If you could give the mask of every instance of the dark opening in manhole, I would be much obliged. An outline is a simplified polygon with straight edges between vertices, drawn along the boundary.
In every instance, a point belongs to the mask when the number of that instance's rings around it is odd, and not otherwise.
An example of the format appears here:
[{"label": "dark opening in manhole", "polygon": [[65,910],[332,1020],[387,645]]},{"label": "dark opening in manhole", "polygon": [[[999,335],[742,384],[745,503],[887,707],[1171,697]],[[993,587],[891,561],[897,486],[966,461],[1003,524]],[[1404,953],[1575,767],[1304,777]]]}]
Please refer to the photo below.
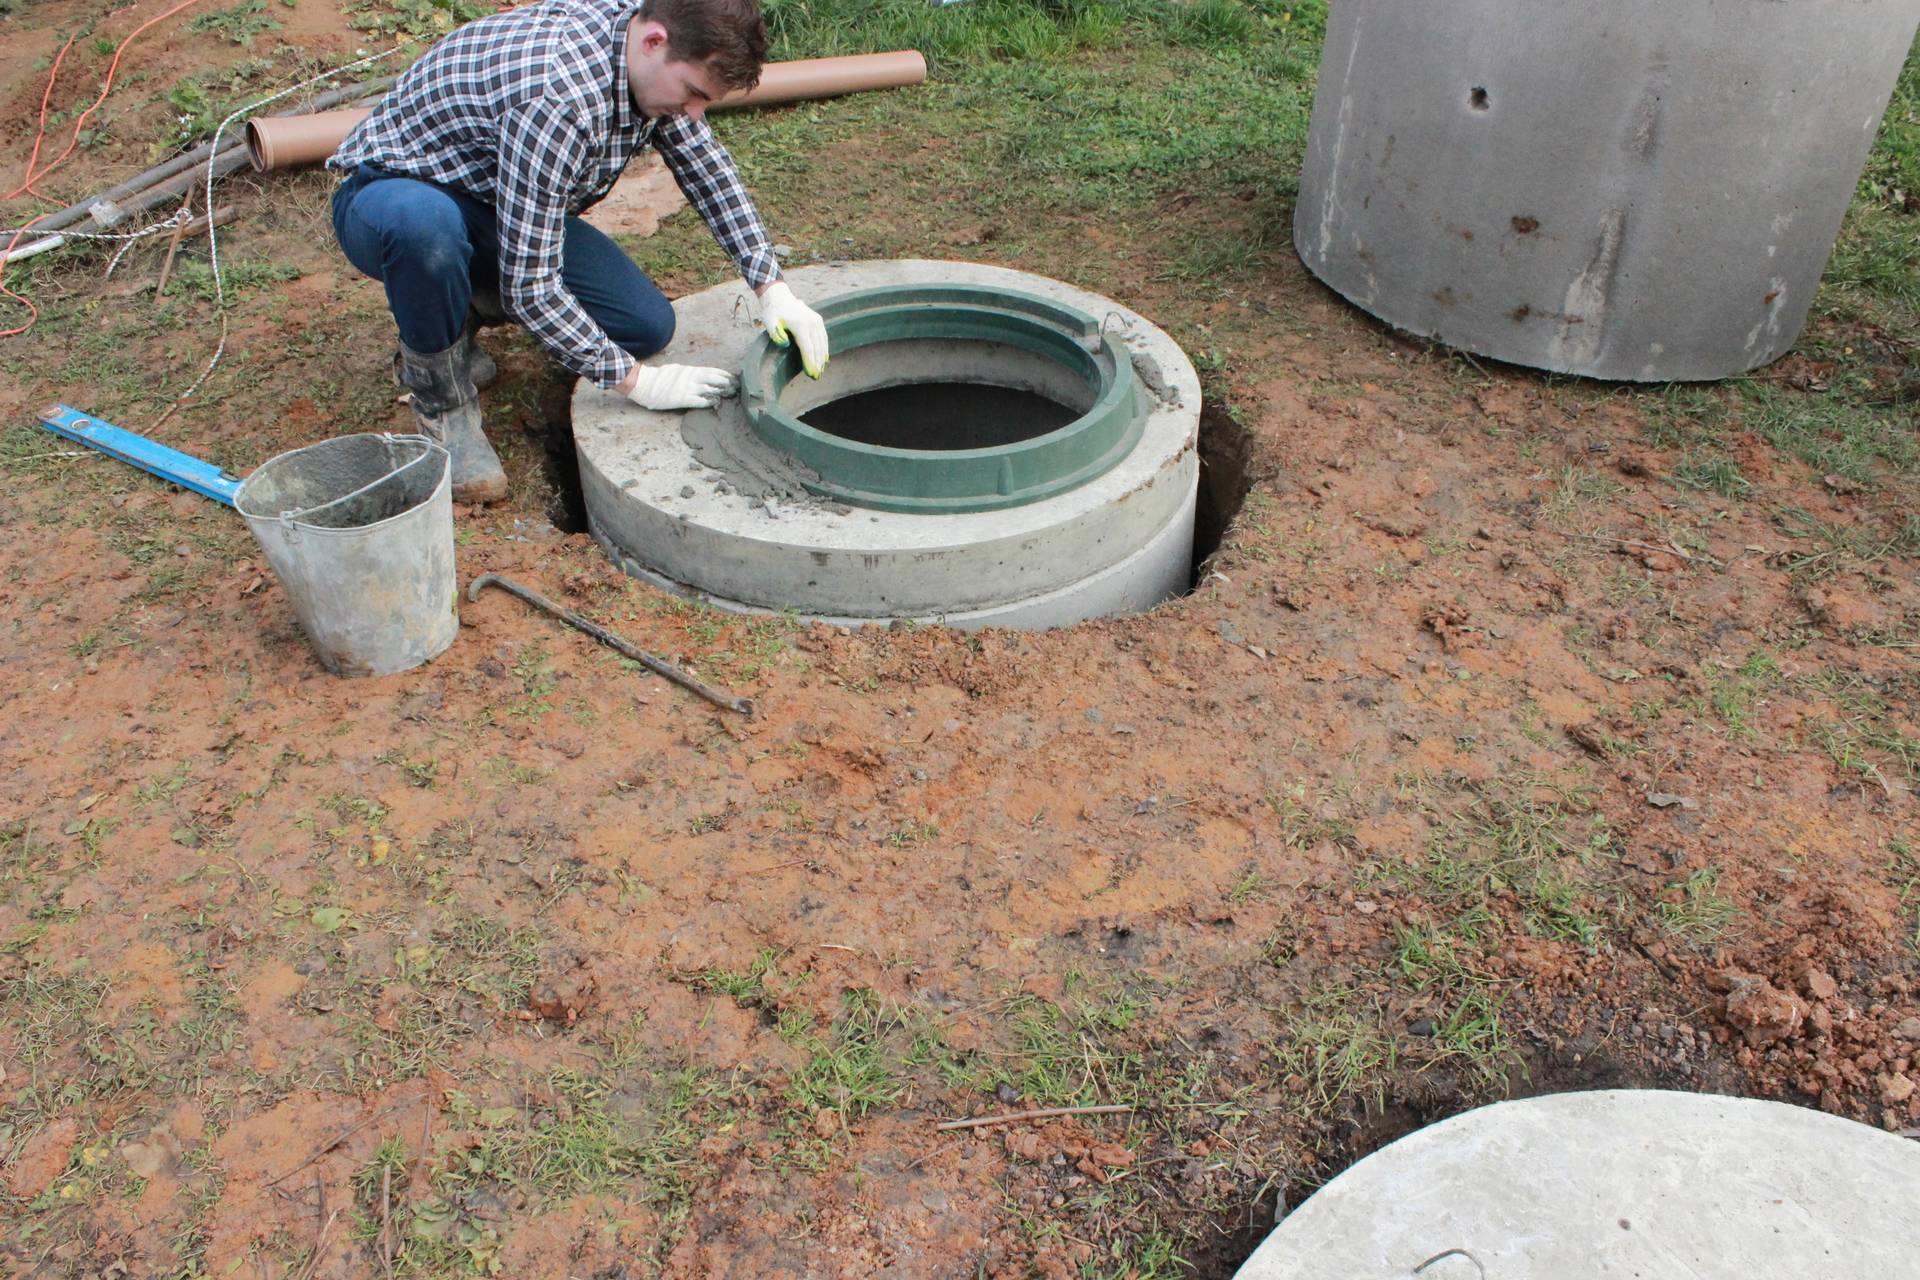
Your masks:
[{"label": "dark opening in manhole", "polygon": [[814,429],[861,444],[897,449],[950,450],[1002,447],[1057,431],[1079,416],[1073,409],[1031,391],[980,383],[926,382],[905,384],[856,393],[822,404],[801,415],[801,420]]}]

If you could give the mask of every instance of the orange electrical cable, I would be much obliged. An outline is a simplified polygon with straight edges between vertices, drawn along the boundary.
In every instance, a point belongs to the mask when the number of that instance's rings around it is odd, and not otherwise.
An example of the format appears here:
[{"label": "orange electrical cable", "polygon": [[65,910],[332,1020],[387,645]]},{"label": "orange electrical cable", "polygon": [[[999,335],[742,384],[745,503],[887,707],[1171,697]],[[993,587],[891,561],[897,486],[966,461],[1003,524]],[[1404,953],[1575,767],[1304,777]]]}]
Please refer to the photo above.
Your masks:
[{"label": "orange electrical cable", "polygon": [[5,198],[10,198],[29,188],[32,182],[32,175],[45,139],[51,97],[64,59],[77,38],[78,32],[69,37],[52,64],[48,80],[44,89],[39,111],[38,127],[32,150],[26,165],[27,183]]},{"label": "orange electrical cable", "polygon": [[[76,147],[86,121],[108,96],[121,59],[128,46],[149,28],[200,1],[184,1],[143,23],[120,42],[108,67],[100,92],[94,101],[75,121],[73,134],[64,150],[36,174],[35,169],[45,138],[50,101],[64,59],[78,35],[70,36],[52,65],[42,99],[36,136],[27,164],[25,182],[3,198],[11,199],[25,193],[41,195],[33,186],[68,158]],[[8,288],[0,275],[0,295],[17,301],[29,311],[25,324],[0,331],[0,339],[26,333],[38,319],[38,308],[29,298]],[[52,215],[42,214],[15,228],[4,250],[0,250],[0,272],[4,268],[23,235],[36,224]]]},{"label": "orange electrical cable", "polygon": [[[51,97],[64,58],[77,38],[77,34],[70,36],[53,62],[41,101],[36,136],[25,171],[31,175],[44,141]],[[4,278],[0,276],[0,295],[13,299],[27,308],[29,315],[25,324],[0,332],[0,337],[16,336],[27,331],[37,319],[37,307],[24,295],[15,292],[4,285]],[[23,235],[34,225],[48,216],[43,213],[14,230],[4,251],[0,251],[0,270],[4,267]],[[32,185],[30,179],[20,190],[25,190]]]},{"label": "orange electrical cable", "polygon": [[[34,160],[30,158],[26,179],[20,187],[6,195],[10,199],[23,193],[42,194],[34,190],[34,184],[44,178],[69,157],[76,147],[87,120],[107,98],[124,52],[131,43],[151,27],[200,2],[200,0],[182,0],[182,2],[143,23],[121,41],[111,60],[98,96],[75,121],[72,136],[62,153],[36,173],[33,168]],[[49,78],[46,98],[50,98],[54,80],[59,72],[57,62]],[[33,153],[37,159],[41,139],[37,137]],[[42,132],[44,136],[45,101],[43,97]]]}]

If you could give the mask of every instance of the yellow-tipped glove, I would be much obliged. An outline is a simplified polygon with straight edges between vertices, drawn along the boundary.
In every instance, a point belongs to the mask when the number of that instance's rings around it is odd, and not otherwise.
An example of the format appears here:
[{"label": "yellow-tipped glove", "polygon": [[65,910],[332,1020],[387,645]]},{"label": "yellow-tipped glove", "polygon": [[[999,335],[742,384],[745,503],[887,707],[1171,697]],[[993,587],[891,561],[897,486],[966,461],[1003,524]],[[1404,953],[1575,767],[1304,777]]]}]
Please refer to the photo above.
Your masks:
[{"label": "yellow-tipped glove", "polygon": [[626,393],[627,398],[644,409],[663,412],[710,408],[734,393],[738,383],[734,375],[722,369],[674,364],[655,366],[639,366],[633,389]]},{"label": "yellow-tipped glove", "polygon": [[757,297],[759,317],[769,336],[777,345],[786,346],[791,342],[798,346],[803,368],[809,377],[818,379],[826,368],[829,358],[829,344],[824,322],[818,314],[799,300],[784,282],[775,282]]}]

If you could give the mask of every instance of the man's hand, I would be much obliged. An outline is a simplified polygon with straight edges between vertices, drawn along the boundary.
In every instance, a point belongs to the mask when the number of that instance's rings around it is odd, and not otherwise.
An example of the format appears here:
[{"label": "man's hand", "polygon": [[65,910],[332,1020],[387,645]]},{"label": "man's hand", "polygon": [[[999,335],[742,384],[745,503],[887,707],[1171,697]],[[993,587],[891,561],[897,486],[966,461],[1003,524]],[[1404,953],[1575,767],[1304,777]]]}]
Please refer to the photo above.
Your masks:
[{"label": "man's hand", "polygon": [[773,342],[781,346],[797,343],[803,368],[809,377],[819,379],[829,360],[828,338],[822,317],[798,299],[784,282],[776,281],[758,293],[759,316]]},{"label": "man's hand", "polygon": [[718,368],[668,364],[656,366],[636,365],[631,376],[631,385],[622,384],[619,388],[632,402],[645,409],[661,412],[709,408],[735,393],[737,380],[733,374]]}]

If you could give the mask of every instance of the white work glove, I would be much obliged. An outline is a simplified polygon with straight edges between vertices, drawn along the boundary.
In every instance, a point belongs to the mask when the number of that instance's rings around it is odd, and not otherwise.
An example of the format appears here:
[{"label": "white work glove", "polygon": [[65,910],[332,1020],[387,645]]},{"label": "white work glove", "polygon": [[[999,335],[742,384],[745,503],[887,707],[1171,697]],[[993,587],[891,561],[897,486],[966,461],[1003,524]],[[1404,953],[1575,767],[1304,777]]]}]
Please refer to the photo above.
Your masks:
[{"label": "white work glove", "polygon": [[785,347],[791,341],[797,344],[803,368],[809,377],[819,379],[829,360],[828,339],[823,319],[817,313],[798,299],[784,282],[775,282],[757,297],[759,316],[772,342]]},{"label": "white work glove", "polygon": [[736,376],[719,368],[667,364],[656,366],[638,366],[634,387],[625,394],[635,404],[645,409],[659,412],[709,408],[735,393]]}]

